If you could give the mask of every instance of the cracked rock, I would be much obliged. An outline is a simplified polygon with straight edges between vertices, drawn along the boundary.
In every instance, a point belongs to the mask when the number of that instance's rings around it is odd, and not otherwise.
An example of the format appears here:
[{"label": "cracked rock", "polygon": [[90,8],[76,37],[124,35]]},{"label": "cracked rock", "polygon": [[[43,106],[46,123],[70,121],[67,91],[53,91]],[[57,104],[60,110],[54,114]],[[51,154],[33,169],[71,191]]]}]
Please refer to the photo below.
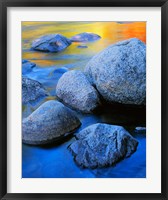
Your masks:
[{"label": "cracked rock", "polygon": [[131,154],[135,152],[138,144],[138,141],[131,136],[123,127],[119,126],[105,124],[101,123],[97,123],[86,128],[76,135],[77,140],[72,143],[69,147],[69,148],[72,153],[74,157],[75,162],[80,166],[86,168],[99,168],[109,166],[114,164],[124,158],[131,156]]}]

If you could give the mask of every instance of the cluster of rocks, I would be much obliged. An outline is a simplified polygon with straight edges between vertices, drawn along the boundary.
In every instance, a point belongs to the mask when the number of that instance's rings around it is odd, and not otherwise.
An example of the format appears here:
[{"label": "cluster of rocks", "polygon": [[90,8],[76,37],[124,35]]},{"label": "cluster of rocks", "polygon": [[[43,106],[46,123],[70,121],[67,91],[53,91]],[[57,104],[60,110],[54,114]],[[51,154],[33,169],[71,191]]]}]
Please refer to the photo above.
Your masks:
[{"label": "cluster of rocks", "polygon": [[[34,145],[40,145],[58,141],[70,134],[73,133],[80,127],[81,123],[77,115],[71,108],[84,113],[91,113],[102,104],[101,98],[108,102],[115,102],[123,104],[145,105],[146,91],[146,47],[144,43],[139,40],[134,38],[110,46],[93,57],[86,66],[84,72],[75,70],[69,71],[64,73],[59,80],[56,86],[56,94],[60,102],[54,100],[50,100],[44,103],[30,115],[22,121],[22,138],[24,143]],[[103,167],[113,165],[120,160],[130,156],[136,151],[139,142],[129,134],[123,127],[107,124],[98,123],[85,128],[76,135],[76,139],[69,147],[75,161],[80,167],[91,168]],[[32,46],[35,50],[55,52],[62,50],[75,41],[85,41],[100,39],[97,35],[80,34],[69,39],[63,37],[59,34],[46,36],[39,38],[33,42]],[[45,88],[39,82],[23,77],[22,80],[22,100],[24,104],[33,100],[47,95]],[[23,61],[23,64],[27,64],[31,69],[35,66],[27,61]],[[135,132],[141,129],[146,130],[141,127],[136,127]]]},{"label": "cluster of rocks", "polygon": [[110,46],[105,49],[101,52],[96,55],[89,61],[84,70],[84,73],[79,71],[71,71],[67,72],[60,78],[56,87],[56,95],[65,103],[73,108],[86,113],[90,113],[100,105],[100,98],[102,98],[106,101],[110,103],[118,103],[132,105],[145,105],[146,101],[146,45],[138,39],[134,38],[132,39],[126,40]]},{"label": "cluster of rocks", "polygon": [[[64,36],[60,34],[52,34],[43,36],[37,39],[32,42],[32,46],[31,46],[33,50],[35,50],[45,52],[59,52],[67,48],[73,42],[90,42],[95,41],[101,38],[99,35],[93,33],[89,33],[85,32],[76,35],[69,39]],[[85,45],[79,45],[78,48],[87,48],[87,46]]]}]

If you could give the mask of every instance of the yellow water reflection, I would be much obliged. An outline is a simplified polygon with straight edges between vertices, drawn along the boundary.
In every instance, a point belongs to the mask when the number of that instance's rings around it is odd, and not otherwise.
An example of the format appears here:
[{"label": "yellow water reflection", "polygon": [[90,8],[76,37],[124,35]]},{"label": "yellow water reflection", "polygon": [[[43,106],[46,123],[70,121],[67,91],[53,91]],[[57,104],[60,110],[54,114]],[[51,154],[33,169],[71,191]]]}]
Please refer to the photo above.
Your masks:
[{"label": "yellow water reflection", "polygon": [[[42,66],[50,66],[54,64],[59,64],[71,62],[76,59],[84,59],[84,58],[77,57],[77,55],[92,56],[103,49],[110,45],[119,41],[135,37],[141,40],[146,43],[146,22],[121,23],[113,22],[22,22],[22,43],[23,53],[22,55],[23,59],[33,60]],[[69,38],[73,36],[83,32],[90,32],[95,33],[101,36],[101,39],[95,42],[91,43],[87,43],[88,48],[82,49],[77,48],[78,44],[74,43],[72,44],[62,52],[56,53],[52,53],[36,52],[30,50],[32,41],[37,38],[44,35],[49,34],[58,33],[63,35]],[[73,55],[73,57],[65,58],[66,59],[61,58],[65,55]],[[76,58],[75,57],[76,54]]]}]

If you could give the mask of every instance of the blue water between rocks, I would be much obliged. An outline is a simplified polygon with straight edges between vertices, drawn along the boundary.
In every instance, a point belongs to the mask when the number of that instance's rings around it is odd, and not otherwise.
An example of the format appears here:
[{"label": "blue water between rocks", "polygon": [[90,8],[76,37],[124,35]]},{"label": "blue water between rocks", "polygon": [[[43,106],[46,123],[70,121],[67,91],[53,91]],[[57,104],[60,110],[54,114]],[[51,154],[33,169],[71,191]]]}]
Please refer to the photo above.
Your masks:
[{"label": "blue water between rocks", "polygon": [[[129,157],[121,161],[114,166],[100,169],[82,169],[76,165],[70,152],[67,148],[72,142],[75,138],[73,137],[69,140],[63,143],[56,146],[52,145],[44,147],[29,146],[23,144],[22,149],[23,147],[22,162],[22,177],[25,178],[145,178],[146,176],[146,134],[141,132],[137,133],[131,133],[139,142],[139,144],[136,152]],[[80,117],[82,125],[77,132],[91,124],[99,122],[104,122],[101,117],[97,117],[93,115],[88,115],[84,117]]]}]

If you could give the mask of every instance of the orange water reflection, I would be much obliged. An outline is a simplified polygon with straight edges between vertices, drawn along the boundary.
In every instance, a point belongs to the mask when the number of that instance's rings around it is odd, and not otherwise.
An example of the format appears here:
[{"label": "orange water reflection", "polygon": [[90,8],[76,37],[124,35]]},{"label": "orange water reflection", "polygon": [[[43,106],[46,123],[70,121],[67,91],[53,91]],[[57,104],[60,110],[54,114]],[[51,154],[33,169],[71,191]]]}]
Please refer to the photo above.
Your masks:
[{"label": "orange water reflection", "polygon": [[[123,40],[136,37],[146,43],[146,22],[134,22],[130,23],[118,22],[120,23],[114,22],[22,22],[22,43],[23,53],[22,55],[23,59],[33,60],[42,66],[50,66],[54,64],[59,64],[71,62],[76,61],[74,55],[92,56],[94,55],[108,46],[117,42]],[[101,36],[101,39],[95,42],[91,43],[87,43],[88,48],[82,49],[77,48],[78,43],[73,43],[66,49],[63,52],[50,54],[52,53],[36,52],[30,50],[31,44],[33,40],[41,36],[48,34],[58,33],[62,34],[68,38],[73,37],[71,36],[82,32],[92,32],[97,34]],[[63,60],[61,57],[65,55],[73,55],[73,58]]]}]

